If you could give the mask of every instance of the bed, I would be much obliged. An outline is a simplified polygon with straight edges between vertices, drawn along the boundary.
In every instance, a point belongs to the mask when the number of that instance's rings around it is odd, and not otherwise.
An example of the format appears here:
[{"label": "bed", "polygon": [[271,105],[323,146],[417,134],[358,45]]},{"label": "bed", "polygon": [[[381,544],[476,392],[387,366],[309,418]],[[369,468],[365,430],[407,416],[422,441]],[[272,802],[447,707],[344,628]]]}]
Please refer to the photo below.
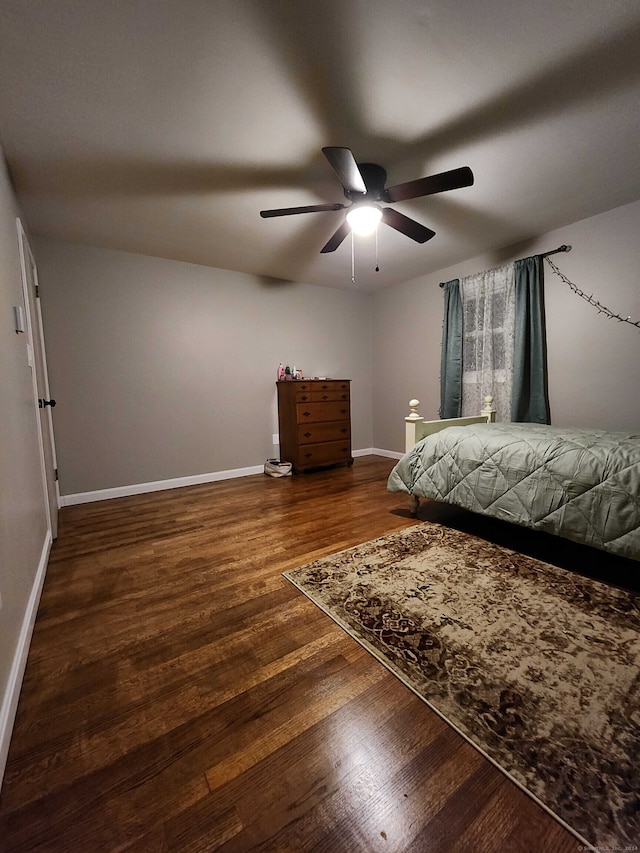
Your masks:
[{"label": "bed", "polygon": [[394,467],[388,479],[388,490],[409,494],[411,511],[417,513],[420,498],[428,498],[452,504],[472,511],[559,536],[635,560],[640,560],[640,433],[611,433],[600,430],[566,429],[537,424],[495,423],[490,397],[479,417],[425,422],[418,413],[418,401],[411,400],[411,414],[406,419],[406,453]]}]

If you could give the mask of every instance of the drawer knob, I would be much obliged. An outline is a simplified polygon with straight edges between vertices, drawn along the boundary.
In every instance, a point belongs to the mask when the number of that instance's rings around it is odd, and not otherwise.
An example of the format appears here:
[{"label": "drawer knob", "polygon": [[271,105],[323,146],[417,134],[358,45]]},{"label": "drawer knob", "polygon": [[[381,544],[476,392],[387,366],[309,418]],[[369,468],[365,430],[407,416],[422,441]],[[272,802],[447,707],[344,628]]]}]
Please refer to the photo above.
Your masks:
[{"label": "drawer knob", "polygon": [[303,412],[303,416],[305,417],[309,417],[311,413],[307,411],[308,412]]},{"label": "drawer knob", "polygon": [[304,435],[305,438],[309,438],[311,437],[311,433],[310,432],[306,432]]}]

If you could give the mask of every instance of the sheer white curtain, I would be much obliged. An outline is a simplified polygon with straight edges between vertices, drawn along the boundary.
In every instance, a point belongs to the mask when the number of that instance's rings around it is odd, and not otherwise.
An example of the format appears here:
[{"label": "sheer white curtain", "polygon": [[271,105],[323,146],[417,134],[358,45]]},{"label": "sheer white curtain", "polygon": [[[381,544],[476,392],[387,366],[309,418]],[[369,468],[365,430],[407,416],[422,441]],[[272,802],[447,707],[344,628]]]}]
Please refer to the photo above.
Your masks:
[{"label": "sheer white curtain", "polygon": [[485,395],[493,395],[497,421],[510,421],[513,378],[515,321],[515,287],[514,264],[510,264],[460,279],[460,289],[463,316],[462,375],[462,416],[477,415],[483,407]]}]

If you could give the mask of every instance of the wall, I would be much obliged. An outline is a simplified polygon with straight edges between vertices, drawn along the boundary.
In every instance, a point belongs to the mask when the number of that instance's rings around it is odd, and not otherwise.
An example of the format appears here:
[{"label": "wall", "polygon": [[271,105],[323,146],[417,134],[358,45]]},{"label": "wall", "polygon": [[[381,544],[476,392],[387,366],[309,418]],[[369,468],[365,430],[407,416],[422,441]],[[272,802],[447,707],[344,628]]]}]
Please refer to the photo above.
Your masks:
[{"label": "wall", "polygon": [[18,696],[50,544],[40,463],[35,404],[31,374],[28,363],[26,334],[16,334],[12,306],[24,305],[16,224],[17,207],[0,149],[0,401],[0,544],[0,771],[0,779],[4,769]]},{"label": "wall", "polygon": [[267,457],[278,453],[271,440],[277,429],[275,374],[280,361],[301,367],[305,374],[352,379],[353,449],[372,447],[371,375],[372,359],[371,295],[298,284],[263,282],[253,276],[207,267],[39,238],[34,244],[39,273],[51,391],[58,404],[53,413],[62,496],[261,466]]},{"label": "wall", "polygon": [[[402,419],[408,412],[408,400],[414,396],[421,400],[421,413],[429,419],[438,417],[440,352],[442,330],[443,300],[439,283],[564,245],[573,246],[571,251],[551,258],[571,281],[618,314],[640,321],[640,290],[638,286],[640,205],[639,201],[548,233],[525,244],[477,257],[452,267],[376,294],[373,307],[374,353],[374,446],[401,452],[404,445],[404,424]],[[637,390],[640,361],[640,329],[607,318],[572,292],[544,262],[550,402],[552,423],[559,426],[576,426],[621,430],[640,430],[640,395]]]}]

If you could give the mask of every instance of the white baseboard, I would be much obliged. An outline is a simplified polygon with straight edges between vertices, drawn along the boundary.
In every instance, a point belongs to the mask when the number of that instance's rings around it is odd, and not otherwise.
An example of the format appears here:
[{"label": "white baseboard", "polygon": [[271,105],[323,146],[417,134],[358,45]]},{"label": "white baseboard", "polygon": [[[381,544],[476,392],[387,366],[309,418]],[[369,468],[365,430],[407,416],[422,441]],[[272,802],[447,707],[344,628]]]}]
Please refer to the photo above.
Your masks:
[{"label": "white baseboard", "polygon": [[[106,489],[60,496],[59,503],[60,507],[105,500],[121,497],[218,481],[263,473],[264,469],[263,465],[242,468],[204,474],[111,488]],[[353,451],[353,457],[358,457],[370,455],[378,455],[396,459],[400,459],[403,454],[395,451],[388,451],[376,448],[365,448]]]},{"label": "white baseboard", "polygon": [[177,478],[146,483],[123,486],[88,492],[65,495],[60,496],[60,507],[127,496],[212,482],[263,473],[264,465],[243,468]]},{"label": "white baseboard", "polygon": [[372,447],[370,448],[358,450],[352,452],[353,457],[357,457],[369,455],[374,455],[397,459],[401,459],[404,454],[399,452],[386,450]]},{"label": "white baseboard", "polygon": [[395,451],[386,450],[378,448],[372,448],[370,452],[374,455],[377,455],[394,459],[399,460],[404,456],[404,453]]},{"label": "white baseboard", "polygon": [[44,582],[49,555],[52,543],[51,532],[47,531],[34,581],[29,598],[21,629],[0,711],[0,788],[4,776],[14,722],[31,640],[39,603]]}]

